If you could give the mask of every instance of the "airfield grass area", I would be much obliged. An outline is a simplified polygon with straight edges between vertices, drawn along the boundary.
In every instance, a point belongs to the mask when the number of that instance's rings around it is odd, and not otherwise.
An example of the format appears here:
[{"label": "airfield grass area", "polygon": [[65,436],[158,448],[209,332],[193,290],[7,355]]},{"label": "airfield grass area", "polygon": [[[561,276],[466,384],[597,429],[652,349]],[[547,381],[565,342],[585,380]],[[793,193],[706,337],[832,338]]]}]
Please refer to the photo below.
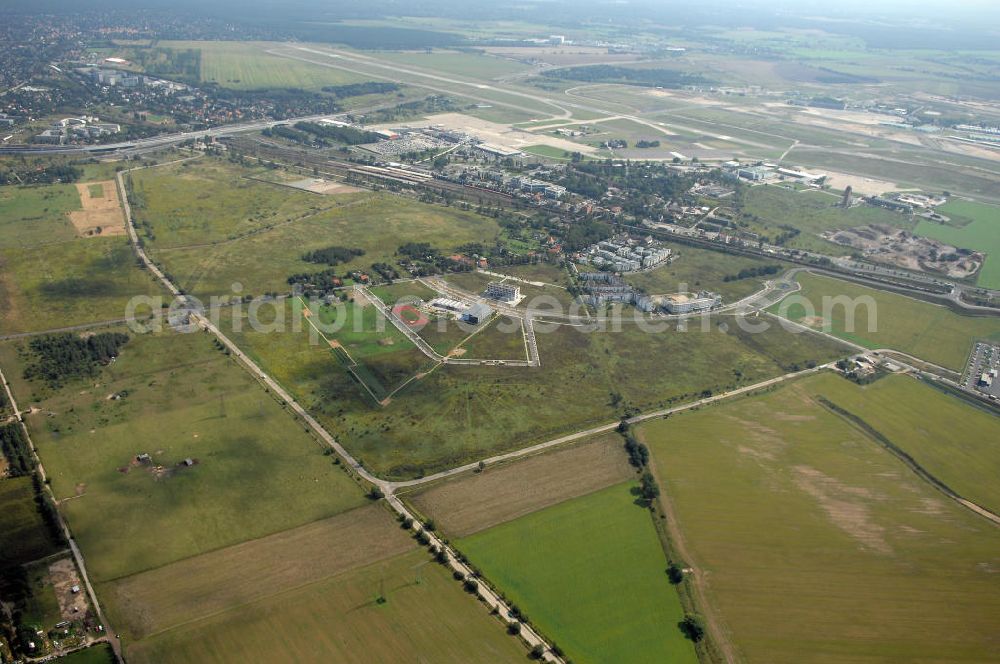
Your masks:
[{"label": "airfield grass area", "polygon": [[0,504],[4,505],[0,513],[0,532],[4,533],[0,541],[0,569],[21,565],[54,553],[58,548],[41,516],[35,501],[35,493],[32,479],[28,477],[0,478]]},{"label": "airfield grass area", "polygon": [[916,234],[931,237],[958,247],[986,252],[986,260],[978,275],[976,283],[983,288],[1000,289],[1000,207],[975,203],[963,200],[954,200],[938,208],[937,212],[950,218],[948,225],[921,219],[915,230]]},{"label": "airfield grass area", "polygon": [[257,661],[339,662],[346,664],[417,661],[463,664],[488,664],[526,661],[526,652],[518,640],[507,633],[472,596],[421,548],[297,588],[158,634],[134,645],[129,651],[129,660],[137,663],[192,664],[214,663],[223,664]]},{"label": "airfield grass area", "polygon": [[136,263],[136,258],[123,237],[78,237],[67,215],[82,208],[79,194],[74,186],[58,184],[26,187],[0,186],[0,312],[0,334],[42,330],[124,317],[128,299],[134,295],[155,295],[161,292],[159,287]]},{"label": "airfield grass area", "polygon": [[678,595],[665,574],[667,563],[648,510],[636,505],[630,481],[533,513],[458,541],[458,547],[482,573],[514,602],[543,633],[558,644],[574,662],[698,662],[692,644],[684,639],[677,625],[684,618]]},{"label": "airfield grass area", "polygon": [[[61,507],[89,563],[91,579],[103,582],[342,512],[364,502],[361,489],[323,454],[323,448],[229,357],[216,348],[205,333],[181,334],[168,332],[132,336],[114,363],[102,368],[93,379],[75,380],[54,391],[36,382],[10,379],[25,405],[39,408],[27,420]],[[9,342],[0,347],[0,357],[7,374],[20,376],[26,359],[18,354],[25,344]],[[137,455],[150,454],[151,463],[139,463]],[[188,458],[194,466],[181,465]]]},{"label": "airfield grass area", "polygon": [[431,53],[411,52],[379,52],[376,57],[382,61],[395,63],[401,66],[428,70],[480,80],[492,80],[503,76],[529,70],[530,66],[521,62],[478,53],[446,51],[436,51]]},{"label": "airfield grass area", "polygon": [[974,407],[925,383],[904,376],[892,375],[859,389],[846,381],[826,381],[823,394],[829,400],[869,425],[910,456],[923,468],[962,497],[1000,515],[1000,487],[994,479],[1000,475],[1000,448],[996,443],[1000,438],[1000,417]]},{"label": "airfield grass area", "polygon": [[[703,584],[714,615],[746,661],[776,663],[865,661],[872,658],[921,661],[987,661],[994,656],[997,618],[1000,614],[1000,533],[992,524],[941,495],[861,430],[822,406],[819,397],[859,389],[835,374],[823,374],[786,385],[767,393],[642,425],[639,434],[650,447],[672,520],[675,544]],[[872,416],[866,421],[877,429],[886,426],[880,417]]]},{"label": "airfield grass area", "polygon": [[[339,275],[358,269],[367,271],[374,262],[395,263],[397,247],[410,242],[427,242],[447,252],[465,243],[495,237],[500,230],[495,220],[450,207],[426,204],[383,193],[367,193],[325,197],[286,190],[273,184],[251,181],[235,190],[229,186],[246,172],[238,166],[210,160],[197,163],[194,180],[189,182],[190,174],[182,173],[183,164],[142,171],[142,191],[137,183],[135,189],[143,202],[137,217],[152,230],[153,238],[146,243],[150,253],[186,292],[199,296],[230,293],[234,283],[241,283],[244,294],[288,290],[287,278],[293,274],[319,272],[324,266],[301,260],[306,252],[333,246],[360,248],[366,253],[335,267]],[[213,196],[220,190],[224,199],[204,202],[216,211],[203,216],[181,216],[181,223],[173,210],[181,204],[177,197],[186,191],[188,197]],[[204,224],[213,225],[219,216],[215,245],[197,241]],[[225,204],[225,199],[253,201],[253,206],[236,200],[230,210]]]},{"label": "airfield grass area", "polygon": [[[791,319],[818,328],[822,328],[839,337],[871,349],[891,348],[959,372],[963,370],[973,343],[977,339],[1000,340],[1000,319],[993,317],[976,317],[960,315],[945,307],[839,280],[807,273],[799,273],[796,277],[803,289],[772,308]],[[824,313],[824,298],[844,296],[860,304],[854,308],[854,322],[851,326],[846,307],[841,304],[830,306],[828,312]],[[810,303],[812,311],[808,311],[803,302]],[[874,302],[871,312],[865,304]]]},{"label": "airfield grass area", "polygon": [[314,91],[326,86],[366,81],[366,77],[341,70],[268,54],[267,49],[277,45],[264,42],[220,41],[160,41],[157,45],[174,49],[197,49],[200,53],[200,82],[205,83],[217,83],[220,87],[241,90],[296,88]]}]

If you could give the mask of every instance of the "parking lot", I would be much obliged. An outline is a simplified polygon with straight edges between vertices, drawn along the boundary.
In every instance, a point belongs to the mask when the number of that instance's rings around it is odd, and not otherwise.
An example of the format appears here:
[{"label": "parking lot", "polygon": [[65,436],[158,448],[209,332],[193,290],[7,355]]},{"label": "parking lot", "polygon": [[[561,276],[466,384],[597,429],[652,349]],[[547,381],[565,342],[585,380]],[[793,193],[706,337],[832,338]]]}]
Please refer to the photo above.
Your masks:
[{"label": "parking lot", "polygon": [[1000,345],[977,342],[973,350],[964,378],[964,386],[988,395],[992,398],[1000,400],[1000,380],[998,380],[998,372],[1000,372]]}]

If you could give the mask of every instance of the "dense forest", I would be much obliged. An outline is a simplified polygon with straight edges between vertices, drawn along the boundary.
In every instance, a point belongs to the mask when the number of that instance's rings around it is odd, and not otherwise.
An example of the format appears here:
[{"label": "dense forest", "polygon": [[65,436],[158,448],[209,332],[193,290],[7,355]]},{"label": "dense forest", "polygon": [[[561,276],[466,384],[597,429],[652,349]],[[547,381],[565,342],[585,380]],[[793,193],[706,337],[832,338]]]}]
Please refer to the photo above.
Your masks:
[{"label": "dense forest", "polygon": [[29,347],[33,357],[30,363],[25,370],[24,377],[30,380],[40,379],[55,387],[62,385],[65,380],[93,375],[97,366],[108,363],[118,355],[120,349],[129,339],[128,335],[115,332],[105,332],[85,338],[69,333],[42,336],[31,340]]},{"label": "dense forest", "polygon": [[334,266],[360,256],[364,255],[365,251],[359,248],[350,248],[339,246],[332,246],[308,252],[302,256],[302,260],[307,262],[325,264],[330,266]]}]

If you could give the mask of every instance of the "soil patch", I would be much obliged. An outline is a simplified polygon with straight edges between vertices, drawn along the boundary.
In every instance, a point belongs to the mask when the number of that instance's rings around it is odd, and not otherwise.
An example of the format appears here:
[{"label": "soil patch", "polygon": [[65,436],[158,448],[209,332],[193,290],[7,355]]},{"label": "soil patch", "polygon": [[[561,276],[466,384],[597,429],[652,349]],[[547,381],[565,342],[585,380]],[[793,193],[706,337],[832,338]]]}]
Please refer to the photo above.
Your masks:
[{"label": "soil patch", "polygon": [[64,558],[49,566],[49,578],[55,592],[60,609],[60,613],[63,620],[78,620],[83,618],[87,611],[87,604],[76,568],[71,558]]},{"label": "soil patch", "polygon": [[120,205],[116,185],[111,180],[97,183],[81,183],[75,185],[80,197],[82,210],[69,212],[69,218],[79,237],[123,236],[126,232],[124,215]]}]

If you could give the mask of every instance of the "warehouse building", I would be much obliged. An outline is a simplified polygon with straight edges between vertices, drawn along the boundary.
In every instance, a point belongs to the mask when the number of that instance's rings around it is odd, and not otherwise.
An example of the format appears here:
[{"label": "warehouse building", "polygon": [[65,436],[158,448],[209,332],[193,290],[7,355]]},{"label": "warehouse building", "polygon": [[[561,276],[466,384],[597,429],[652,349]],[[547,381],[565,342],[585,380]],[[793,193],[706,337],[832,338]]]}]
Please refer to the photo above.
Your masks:
[{"label": "warehouse building", "polygon": [[481,303],[477,303],[470,306],[462,315],[462,320],[473,325],[478,325],[487,321],[496,313],[491,307]]}]

